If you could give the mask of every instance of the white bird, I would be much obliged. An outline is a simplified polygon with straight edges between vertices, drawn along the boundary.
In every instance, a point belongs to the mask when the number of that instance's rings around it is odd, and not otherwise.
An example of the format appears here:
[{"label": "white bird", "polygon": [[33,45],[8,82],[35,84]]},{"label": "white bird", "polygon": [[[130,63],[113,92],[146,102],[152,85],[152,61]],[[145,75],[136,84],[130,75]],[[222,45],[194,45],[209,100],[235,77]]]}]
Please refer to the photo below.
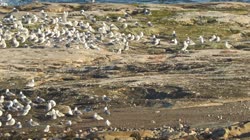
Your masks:
[{"label": "white bird", "polygon": [[104,107],[104,112],[105,114],[110,115],[111,114],[107,107],[108,106]]},{"label": "white bird", "polygon": [[213,35],[209,40],[210,42],[215,41],[217,37],[215,36],[217,35]]},{"label": "white bird", "polygon": [[3,112],[0,108],[0,118],[3,114]]},{"label": "white bird", "polygon": [[112,124],[111,123],[109,120],[106,120],[105,123],[108,127]]},{"label": "white bird", "polygon": [[148,20],[147,24],[150,28],[151,27],[154,25],[149,21]]},{"label": "white bird", "polygon": [[232,45],[228,43],[228,41],[225,42],[225,46],[227,49],[231,49],[233,46]]},{"label": "white bird", "polygon": [[54,107],[56,106],[56,102],[54,100],[50,100],[49,103],[51,103],[51,106]]},{"label": "white bird", "polygon": [[19,47],[19,43],[20,44],[15,37],[14,39],[13,37],[13,45],[15,48]]},{"label": "white bird", "polygon": [[187,42],[185,40],[183,43],[183,48],[180,50],[185,51],[187,51],[187,47],[189,46]]},{"label": "white bird", "polygon": [[106,102],[106,103],[111,101],[111,99],[105,95],[103,95],[102,98],[103,101]]},{"label": "white bird", "polygon": [[156,38],[154,42],[154,45],[160,45],[160,39],[158,39]]},{"label": "white bird", "polygon": [[26,87],[33,88],[35,86],[35,82],[33,78],[31,81],[26,84]]},{"label": "white bird", "polygon": [[25,106],[23,105],[16,99],[14,99],[13,102],[13,106],[17,107],[18,108],[23,108]]},{"label": "white bird", "polygon": [[172,33],[172,35],[175,39],[176,37],[176,33],[175,29]]},{"label": "white bird", "polygon": [[52,109],[52,105],[49,101],[49,103],[47,103],[46,108],[47,111],[50,111]]},{"label": "white bird", "polygon": [[6,121],[10,121],[12,119],[12,115],[11,114],[7,114],[6,119]]},{"label": "white bird", "polygon": [[40,104],[41,103],[43,103],[47,101],[39,96],[37,96],[35,101]]},{"label": "white bird", "polygon": [[46,133],[50,131],[50,125],[47,125],[45,129],[44,130],[45,134]]},{"label": "white bird", "polygon": [[33,126],[37,126],[41,125],[37,122],[33,121],[33,119],[30,119],[28,123],[29,123],[29,125],[33,127]]},{"label": "white bird", "polygon": [[6,122],[6,126],[13,126],[15,124],[15,120],[16,119],[12,118],[10,120]]},{"label": "white bird", "polygon": [[216,42],[220,42],[220,40],[221,40],[219,36],[216,37]]},{"label": "white bird", "polygon": [[7,101],[7,104],[6,102],[5,107],[9,110],[13,109],[13,103],[14,105],[13,101],[9,100],[11,101]]},{"label": "white bird", "polygon": [[93,117],[95,117],[93,118],[99,121],[100,120],[104,120],[104,118],[99,115],[96,113],[95,113]]},{"label": "white bird", "polygon": [[28,103],[28,105],[23,108],[25,109],[23,109],[21,114],[22,116],[26,116],[29,112],[31,108],[31,107]]},{"label": "white bird", "polygon": [[178,42],[176,38],[172,40],[174,44],[174,45],[178,45]]},{"label": "white bird", "polygon": [[81,115],[82,113],[80,110],[79,111],[77,107],[75,107],[73,111],[73,114],[77,115]]},{"label": "white bird", "polygon": [[122,49],[120,47],[117,52],[117,54],[121,54],[122,53]]},{"label": "white bird", "polygon": [[125,43],[124,49],[125,51],[129,50],[129,42],[127,40]]},{"label": "white bird", "polygon": [[1,94],[0,100],[0,104],[2,104],[4,102],[4,98],[6,98],[2,95]]},{"label": "white bird", "polygon": [[53,120],[57,119],[57,116],[56,111],[57,110],[53,109],[52,110],[46,113],[45,116],[49,116],[53,119],[55,119]]},{"label": "white bird", "polygon": [[72,121],[70,120],[69,119],[66,123],[66,126],[71,126],[72,125]]},{"label": "white bird", "polygon": [[187,44],[190,45],[195,45],[195,42],[194,41],[189,38],[191,37],[188,37],[186,41]]},{"label": "white bird", "polygon": [[17,122],[16,127],[17,128],[19,129],[23,127],[22,126],[21,122]]},{"label": "white bird", "polygon": [[200,42],[201,44],[205,44],[203,43],[205,42],[203,36],[199,36]]},{"label": "white bird", "polygon": [[84,14],[85,10],[84,12],[83,8],[80,12],[80,14]]},{"label": "white bird", "polygon": [[14,93],[10,92],[9,88],[8,90],[7,88],[5,94],[8,96],[16,96]]}]

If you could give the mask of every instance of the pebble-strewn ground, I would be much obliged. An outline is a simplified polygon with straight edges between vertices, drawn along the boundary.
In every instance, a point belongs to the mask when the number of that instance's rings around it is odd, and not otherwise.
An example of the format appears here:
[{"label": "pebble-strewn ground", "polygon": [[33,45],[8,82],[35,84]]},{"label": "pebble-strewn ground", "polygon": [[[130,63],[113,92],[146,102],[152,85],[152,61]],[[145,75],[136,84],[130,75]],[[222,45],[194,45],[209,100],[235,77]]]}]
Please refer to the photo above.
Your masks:
[{"label": "pebble-strewn ground", "polygon": [[[248,140],[250,129],[250,96],[249,80],[250,70],[250,33],[249,29],[250,21],[250,5],[245,3],[223,3],[163,5],[86,4],[84,5],[72,4],[34,3],[20,7],[13,11],[11,7],[2,7],[0,11],[3,18],[1,27],[0,86],[1,100],[0,125],[0,133],[1,139],[53,138],[110,139],[139,139],[143,138],[156,139],[209,139],[241,137]],[[232,45],[230,49],[225,44],[226,40]],[[203,36],[205,43],[201,42],[198,36]],[[184,50],[185,42],[189,42],[188,48]],[[12,19],[8,14],[14,15],[17,20]],[[175,39],[179,40],[177,44],[171,41]],[[105,105],[109,110],[104,111]],[[176,35],[172,35],[173,31],[176,31]],[[213,35],[217,38],[212,40]],[[35,81],[33,86],[31,80]],[[49,125],[51,129],[46,129]]]}]

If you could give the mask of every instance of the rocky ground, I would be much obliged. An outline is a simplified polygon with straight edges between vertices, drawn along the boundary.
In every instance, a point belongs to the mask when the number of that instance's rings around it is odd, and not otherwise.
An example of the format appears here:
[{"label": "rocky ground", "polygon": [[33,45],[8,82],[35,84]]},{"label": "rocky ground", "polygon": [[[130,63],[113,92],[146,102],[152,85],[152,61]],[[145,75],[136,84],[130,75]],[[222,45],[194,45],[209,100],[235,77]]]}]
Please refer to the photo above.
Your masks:
[{"label": "rocky ground", "polygon": [[[8,88],[15,93],[22,91],[25,95],[34,100],[37,95],[47,100],[53,99],[57,102],[58,108],[68,106],[72,108],[76,107],[84,113],[80,115],[67,116],[53,120],[45,117],[45,103],[33,108],[31,113],[24,117],[15,115],[23,124],[23,129],[13,129],[13,127],[1,126],[1,137],[7,139],[48,138],[117,139],[138,139],[142,138],[153,139],[232,139],[236,138],[249,139],[250,127],[249,121],[250,117],[250,29],[250,4],[244,3],[219,3],[164,5],[150,5],[98,4],[68,4],[35,3],[19,7],[19,13],[14,13],[17,17],[27,12],[38,14],[43,9],[51,15],[60,15],[64,11],[69,11],[69,20],[86,19],[79,14],[79,10],[83,9],[89,14],[93,14],[96,19],[103,20],[107,15],[114,19],[122,15],[126,9],[133,17],[127,21],[132,24],[136,21],[140,21],[145,24],[150,20],[153,24],[154,28],[143,27],[119,29],[127,33],[135,33],[141,30],[145,32],[145,39],[143,43],[133,42],[129,51],[118,54],[116,46],[103,46],[100,51],[94,50],[78,49],[74,46],[70,48],[54,48],[50,47],[44,48],[32,43],[33,47],[25,48],[9,48],[1,49],[0,62],[0,76],[1,94]],[[208,42],[204,44],[197,44],[189,48],[189,52],[181,53],[182,44],[173,47],[170,42],[172,30],[176,30],[179,39],[183,40],[188,36],[198,43],[199,34],[208,38],[214,34],[219,35],[223,41],[218,43]],[[162,43],[156,47],[147,42],[152,34],[156,34],[161,39]],[[111,115],[104,115],[103,108],[107,105],[102,99],[103,94],[112,99],[108,104]],[[111,122],[111,127],[106,126],[104,121],[93,120],[93,113],[96,112]],[[32,117],[39,121],[42,125],[32,128],[24,124]],[[144,8],[151,8],[152,15],[145,16],[137,12]],[[11,11],[12,7],[2,7],[1,12],[2,18]],[[26,88],[25,85],[34,77],[36,84],[34,88]],[[234,47],[230,50],[225,48],[224,43],[227,39]],[[43,133],[44,128],[49,123],[51,127],[50,133]],[[64,126],[67,120],[73,121],[71,126]],[[122,25],[118,21],[113,21],[116,25]],[[91,111],[83,111],[89,107]]]}]

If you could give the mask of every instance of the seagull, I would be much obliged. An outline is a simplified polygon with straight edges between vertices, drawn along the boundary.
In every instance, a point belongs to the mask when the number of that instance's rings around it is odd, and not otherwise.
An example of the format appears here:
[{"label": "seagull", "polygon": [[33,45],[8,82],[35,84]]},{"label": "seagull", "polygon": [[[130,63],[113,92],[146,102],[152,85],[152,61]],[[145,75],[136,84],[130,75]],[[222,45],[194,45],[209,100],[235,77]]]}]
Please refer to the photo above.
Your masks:
[{"label": "seagull", "polygon": [[84,12],[83,8],[80,12],[80,14],[84,14],[85,10]]},{"label": "seagull", "polygon": [[9,100],[11,101],[8,101],[6,102],[5,107],[9,110],[11,110],[12,109],[14,104],[13,101]]},{"label": "seagull", "polygon": [[219,36],[216,37],[216,42],[220,42],[220,40],[221,40]]},{"label": "seagull", "polygon": [[52,109],[52,104],[49,102],[46,107],[46,110],[49,111]]},{"label": "seagull", "polygon": [[45,129],[44,130],[45,134],[46,133],[50,131],[50,125],[47,125]]},{"label": "seagull", "polygon": [[31,81],[26,84],[26,87],[33,88],[35,86],[35,82],[33,78]]},{"label": "seagull", "polygon": [[120,47],[117,52],[117,54],[121,54],[122,53],[122,49]]},{"label": "seagull", "polygon": [[151,13],[150,9],[144,9],[144,14],[147,15],[151,15]]},{"label": "seagull", "polygon": [[228,43],[228,41],[225,42],[225,46],[227,49],[231,49],[233,46],[232,45]]},{"label": "seagull", "polygon": [[185,40],[183,43],[183,48],[180,50],[185,51],[187,51],[187,47],[189,46],[187,42]]},{"label": "seagull", "polygon": [[54,120],[58,119],[57,118],[56,110],[54,109],[53,108],[50,112],[46,113],[46,117],[48,115],[49,116]]},{"label": "seagull", "polygon": [[17,128],[19,129],[23,127],[22,126],[21,122],[17,122],[16,127]]},{"label": "seagull", "polygon": [[174,45],[178,45],[178,42],[176,38],[172,40],[172,41]]},{"label": "seagull", "polygon": [[37,96],[35,101],[37,102],[35,103],[40,103],[38,104],[46,102],[45,99],[44,99],[39,96]]},{"label": "seagull", "polygon": [[147,24],[150,28],[151,27],[154,25],[149,21],[148,20]]},{"label": "seagull", "polygon": [[95,117],[93,118],[99,121],[100,120],[104,120],[104,118],[99,115],[96,113],[95,113],[93,117]]},{"label": "seagull", "polygon": [[2,95],[1,94],[0,100],[0,104],[2,104],[4,102],[4,98],[6,98]]},{"label": "seagull", "polygon": [[13,105],[17,107],[18,108],[23,108],[25,106],[23,105],[16,99],[13,100]]},{"label": "seagull", "polygon": [[6,126],[13,126],[15,124],[15,120],[16,119],[12,118],[10,120],[6,122]]},{"label": "seagull", "polygon": [[111,114],[107,107],[108,106],[104,107],[104,112],[105,114],[110,115]]},{"label": "seagull", "polygon": [[127,40],[125,43],[124,49],[125,51],[129,50],[129,42]]},{"label": "seagull", "polygon": [[103,101],[106,102],[106,103],[111,101],[111,99],[105,95],[103,95],[102,98]]},{"label": "seagull", "polygon": [[176,38],[176,32],[175,29],[172,33],[172,37]]},{"label": "seagull", "polygon": [[49,103],[51,103],[51,106],[54,107],[56,106],[56,102],[54,100],[50,100]]},{"label": "seagull", "polygon": [[105,123],[108,127],[112,124],[111,123],[109,120],[106,120]]},{"label": "seagull", "polygon": [[8,90],[7,88],[5,94],[8,96],[16,96],[14,93],[10,92],[9,88]]},{"label": "seagull", "polygon": [[215,41],[217,37],[215,36],[217,35],[213,35],[209,40],[210,42]]},{"label": "seagull", "polygon": [[77,107],[75,107],[73,111],[74,114],[77,115],[81,115],[82,113],[80,110],[79,111]]},{"label": "seagull", "polygon": [[186,41],[188,45],[195,45],[195,42],[194,41],[189,38],[191,37],[188,37]]},{"label": "seagull", "polygon": [[33,121],[33,119],[30,119],[28,123],[29,123],[30,126],[35,127],[33,126],[38,126],[41,125],[37,122]]},{"label": "seagull", "polygon": [[160,39],[155,39],[154,43],[153,41],[154,45],[160,45]]},{"label": "seagull", "polygon": [[21,115],[24,116],[26,116],[29,112],[31,108],[32,107],[28,104],[29,105],[25,106],[23,110]]},{"label": "seagull", "polygon": [[6,120],[7,122],[11,120],[12,119],[12,115],[10,114],[9,114],[6,116]]},{"label": "seagull", "polygon": [[69,119],[66,123],[66,126],[71,126],[72,125],[72,121],[70,120]]},{"label": "seagull", "polygon": [[15,48],[19,47],[19,43],[20,44],[15,37],[14,39],[13,37],[13,45]]},{"label": "seagull", "polygon": [[203,36],[199,36],[200,42],[202,44],[204,44],[204,40]]}]

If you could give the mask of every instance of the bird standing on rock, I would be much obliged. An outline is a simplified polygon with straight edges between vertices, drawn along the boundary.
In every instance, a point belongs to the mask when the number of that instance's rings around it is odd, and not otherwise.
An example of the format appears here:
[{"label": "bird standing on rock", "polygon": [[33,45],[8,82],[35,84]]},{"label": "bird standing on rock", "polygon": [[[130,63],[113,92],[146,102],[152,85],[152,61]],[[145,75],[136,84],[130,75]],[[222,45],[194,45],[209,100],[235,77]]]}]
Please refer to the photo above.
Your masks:
[{"label": "bird standing on rock", "polygon": [[16,119],[12,118],[10,120],[6,122],[6,126],[13,126],[15,124],[15,120]]},{"label": "bird standing on rock", "polygon": [[41,125],[37,122],[33,121],[33,119],[30,119],[28,122],[29,125],[33,127],[34,126],[38,126]]},{"label": "bird standing on rock", "polygon": [[233,46],[232,45],[228,43],[228,41],[225,42],[225,46],[227,49],[231,49]]},{"label": "bird standing on rock", "polygon": [[104,107],[104,112],[106,115],[110,115],[111,114],[107,107],[108,106]]},{"label": "bird standing on rock", "polygon": [[35,82],[33,78],[31,81],[26,84],[26,87],[33,88],[35,86]]},{"label": "bird standing on rock", "polygon": [[93,118],[99,121],[100,120],[104,120],[104,118],[99,115],[96,113],[95,113],[93,117],[95,117]]},{"label": "bird standing on rock", "polygon": [[189,45],[188,44],[185,40],[183,43],[183,48],[181,50],[185,52],[186,52]]},{"label": "bird standing on rock", "polygon": [[45,133],[48,133],[50,130],[50,125],[47,125],[44,130]]},{"label": "bird standing on rock", "polygon": [[105,123],[108,127],[111,126],[111,122],[108,120],[106,120]]}]

